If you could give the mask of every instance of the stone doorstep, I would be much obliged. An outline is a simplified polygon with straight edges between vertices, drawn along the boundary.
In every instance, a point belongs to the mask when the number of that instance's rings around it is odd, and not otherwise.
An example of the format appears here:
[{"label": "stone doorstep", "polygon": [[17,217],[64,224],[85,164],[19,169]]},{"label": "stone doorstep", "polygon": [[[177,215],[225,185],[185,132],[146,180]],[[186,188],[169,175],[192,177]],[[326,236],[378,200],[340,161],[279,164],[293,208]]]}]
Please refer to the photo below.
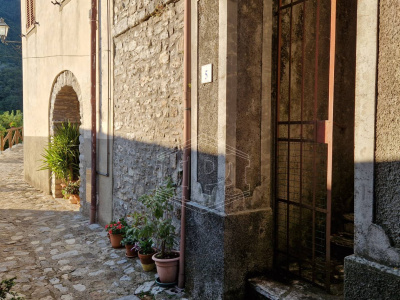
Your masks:
[{"label": "stone doorstep", "polygon": [[343,299],[343,295],[333,295],[329,294],[325,291],[309,283],[303,281],[297,280],[293,280],[289,284],[285,283],[266,277],[257,277],[248,280],[251,291],[253,295],[257,295],[255,299],[282,300],[300,299],[315,300],[336,300]]}]

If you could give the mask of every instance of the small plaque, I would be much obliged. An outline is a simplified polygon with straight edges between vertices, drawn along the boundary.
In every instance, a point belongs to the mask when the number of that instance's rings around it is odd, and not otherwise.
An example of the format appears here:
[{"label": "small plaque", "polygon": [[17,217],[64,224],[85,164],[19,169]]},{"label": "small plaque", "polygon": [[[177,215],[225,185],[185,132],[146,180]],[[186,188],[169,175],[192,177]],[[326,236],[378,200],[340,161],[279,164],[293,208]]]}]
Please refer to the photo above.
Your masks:
[{"label": "small plaque", "polygon": [[202,76],[201,77],[202,80],[200,81],[204,84],[205,83],[211,83],[212,81],[212,64],[210,64],[202,66],[201,71]]}]

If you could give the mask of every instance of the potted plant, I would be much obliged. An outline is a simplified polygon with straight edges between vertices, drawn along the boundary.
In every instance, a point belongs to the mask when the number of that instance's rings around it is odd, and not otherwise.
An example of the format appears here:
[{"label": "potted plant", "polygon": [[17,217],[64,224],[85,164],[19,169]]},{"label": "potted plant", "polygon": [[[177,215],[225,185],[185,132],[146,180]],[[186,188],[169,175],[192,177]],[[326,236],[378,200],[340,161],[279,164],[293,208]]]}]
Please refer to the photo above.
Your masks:
[{"label": "potted plant", "polygon": [[153,225],[150,221],[148,217],[141,213],[137,212],[132,215],[133,219],[133,226],[135,234],[137,238],[137,242],[136,242],[134,247],[137,252],[142,265],[143,271],[152,271],[155,267],[154,261],[152,259],[153,254],[156,252],[153,246],[153,241],[150,236],[153,234]]},{"label": "potted plant", "polygon": [[175,187],[171,179],[168,179],[166,183],[155,190],[152,194],[142,196],[140,200],[149,212],[149,222],[152,228],[152,235],[160,251],[153,255],[153,259],[155,262],[161,283],[174,283],[176,280],[178,272],[179,256],[179,252],[171,250],[174,244],[175,232],[175,228],[172,222],[172,216],[173,208],[171,200],[175,193]]},{"label": "potted plant", "polygon": [[65,181],[74,181],[78,179],[79,175],[79,138],[80,134],[79,129],[79,125],[68,122],[63,122],[56,129],[56,133],[52,137],[48,146],[48,147],[42,155],[43,159],[42,160],[43,163],[40,170],[49,170],[55,174],[56,178]]},{"label": "potted plant", "polygon": [[135,246],[138,241],[139,237],[139,227],[142,221],[142,217],[139,213],[135,213],[127,217],[132,217],[133,219],[132,226],[128,228],[127,228],[125,236],[122,242],[126,249],[126,256],[132,258],[132,257],[136,257],[138,256],[138,252]]},{"label": "potted plant", "polygon": [[111,244],[113,248],[120,248],[123,237],[126,231],[127,225],[127,224],[124,218],[120,218],[118,222],[113,221],[105,226],[105,228],[108,232],[108,234]]},{"label": "potted plant", "polygon": [[80,185],[80,180],[76,180],[78,181],[69,181],[65,188],[64,187],[63,191],[64,196],[70,196],[68,197],[71,203],[74,204],[80,203],[79,191]]},{"label": "potted plant", "polygon": [[64,199],[68,199],[70,198],[70,194],[68,194],[66,190],[67,184],[63,182],[59,184],[61,185],[61,188],[62,190],[61,191]]},{"label": "potted plant", "polygon": [[143,237],[144,238],[140,238],[138,242],[136,243],[134,248],[138,251],[138,255],[141,262],[142,267],[145,272],[153,270],[155,266],[154,262],[152,258],[156,251],[155,250],[152,246],[153,246],[153,241],[151,238],[147,238]]},{"label": "potted plant", "polygon": [[128,228],[130,229],[127,229],[125,236],[122,240],[121,244],[126,247],[126,257],[131,258],[137,257],[138,256],[137,251],[135,248],[135,245],[137,241],[136,237],[131,233],[132,228]]}]

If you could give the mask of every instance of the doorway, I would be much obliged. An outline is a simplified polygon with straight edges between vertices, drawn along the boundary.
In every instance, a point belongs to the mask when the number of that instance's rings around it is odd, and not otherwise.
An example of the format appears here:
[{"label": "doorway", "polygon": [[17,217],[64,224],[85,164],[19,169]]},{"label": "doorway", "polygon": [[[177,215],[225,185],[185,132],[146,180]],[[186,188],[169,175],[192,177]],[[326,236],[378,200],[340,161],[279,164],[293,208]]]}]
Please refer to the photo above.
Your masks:
[{"label": "doorway", "polygon": [[356,1],[334,0],[306,0],[302,1],[280,0],[275,2],[275,46],[276,52],[274,97],[276,101],[275,130],[275,197],[274,205],[275,219],[275,265],[278,272],[297,276],[329,290],[339,291],[343,281],[343,258],[353,253],[354,225],[353,217],[354,149],[354,114]]},{"label": "doorway", "polygon": [[[56,133],[59,126],[65,122],[69,122],[78,126],[81,134],[83,133],[80,126],[83,122],[82,96],[79,84],[77,79],[72,72],[67,70],[62,72],[55,78],[50,96],[49,115],[49,133],[50,137]],[[50,187],[51,185],[51,194],[56,198],[62,198],[61,180],[57,180],[52,173]],[[80,165],[84,163],[84,155],[83,151],[84,147],[82,138],[80,138],[79,153]],[[82,184],[84,187],[85,177],[81,170],[80,172],[81,186]]]}]

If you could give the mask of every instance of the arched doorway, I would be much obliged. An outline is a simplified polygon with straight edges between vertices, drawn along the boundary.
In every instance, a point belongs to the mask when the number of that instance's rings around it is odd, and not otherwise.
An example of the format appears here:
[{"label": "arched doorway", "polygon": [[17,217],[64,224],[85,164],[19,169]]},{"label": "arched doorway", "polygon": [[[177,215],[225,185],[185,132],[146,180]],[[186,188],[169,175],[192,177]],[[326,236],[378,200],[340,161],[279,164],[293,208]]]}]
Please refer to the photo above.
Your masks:
[{"label": "arched doorway", "polygon": [[[65,122],[69,122],[80,126],[83,120],[81,94],[80,88],[76,78],[71,71],[64,71],[57,76],[54,82],[50,100],[50,105],[49,122],[50,126],[49,131],[51,137],[57,132],[58,125],[59,125]],[[58,198],[62,197],[61,187],[60,185],[61,181],[56,179],[54,175],[51,176],[51,192],[54,197]],[[83,159],[83,139],[80,137],[80,158]]]}]

